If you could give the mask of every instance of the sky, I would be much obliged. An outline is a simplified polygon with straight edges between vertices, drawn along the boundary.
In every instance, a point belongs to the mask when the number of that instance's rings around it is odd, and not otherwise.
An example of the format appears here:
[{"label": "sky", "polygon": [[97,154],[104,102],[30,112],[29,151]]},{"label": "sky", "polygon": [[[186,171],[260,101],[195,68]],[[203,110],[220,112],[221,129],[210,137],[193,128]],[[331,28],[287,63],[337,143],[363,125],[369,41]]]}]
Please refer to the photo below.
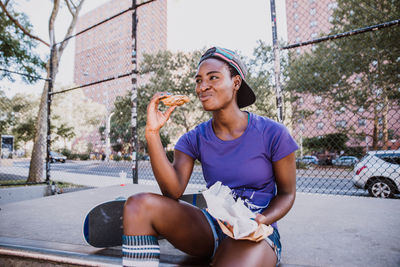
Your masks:
[{"label": "sky", "polygon": [[[170,51],[191,51],[217,45],[239,51],[242,55],[250,57],[259,39],[268,43],[272,42],[270,6],[270,1],[266,0],[168,0],[167,46]],[[49,0],[17,0],[15,9],[28,15],[30,21],[33,26],[33,33],[45,41],[49,40],[47,28],[52,5]],[[74,42],[70,41],[60,63],[60,69],[55,83],[62,86],[71,86],[72,80]],[[34,85],[28,85],[19,82],[13,83],[1,80],[0,87],[9,97],[18,92],[40,94],[43,87],[43,82],[39,82]],[[276,0],[276,7],[279,39],[286,40],[286,32],[284,0]],[[56,22],[56,41],[62,40],[70,20],[67,10],[62,8]],[[84,14],[110,0],[85,0],[80,15]],[[38,49],[43,55],[47,55],[48,50],[46,46],[39,44]]]}]

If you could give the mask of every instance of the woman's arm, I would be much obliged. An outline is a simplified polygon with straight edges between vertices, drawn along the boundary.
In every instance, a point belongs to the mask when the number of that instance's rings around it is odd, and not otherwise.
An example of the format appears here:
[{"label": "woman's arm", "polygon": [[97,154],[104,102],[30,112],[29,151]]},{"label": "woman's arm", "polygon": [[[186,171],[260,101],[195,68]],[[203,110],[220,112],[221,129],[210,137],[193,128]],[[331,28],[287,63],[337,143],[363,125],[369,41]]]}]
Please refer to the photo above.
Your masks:
[{"label": "woman's arm", "polygon": [[257,214],[256,219],[257,223],[263,223],[268,225],[272,223],[277,221],[286,215],[293,205],[295,199],[296,193],[296,170],[295,157],[294,153],[292,153],[278,161],[273,163],[274,172],[276,180],[277,190],[277,194],[271,201],[269,205],[265,211],[261,214]]},{"label": "woman's arm", "polygon": [[145,136],[148,146],[148,151],[153,172],[156,179],[163,194],[164,195],[177,200],[183,193],[186,187],[193,169],[194,159],[187,155],[179,151],[175,151],[174,156],[174,163],[170,163],[167,157],[161,142],[160,134],[160,130],[168,120],[172,112],[176,106],[170,107],[163,113],[157,108],[161,98],[167,93],[156,93],[151,100],[147,108],[147,118]]}]

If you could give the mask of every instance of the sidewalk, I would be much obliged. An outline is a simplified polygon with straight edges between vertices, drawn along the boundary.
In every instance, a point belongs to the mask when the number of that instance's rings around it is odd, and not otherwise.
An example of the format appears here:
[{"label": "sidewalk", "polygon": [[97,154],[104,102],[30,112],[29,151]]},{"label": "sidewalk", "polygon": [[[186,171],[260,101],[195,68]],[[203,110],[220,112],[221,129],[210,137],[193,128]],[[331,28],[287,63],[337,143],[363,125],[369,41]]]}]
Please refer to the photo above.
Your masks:
[{"label": "sidewalk", "polygon": [[[400,266],[400,260],[400,212],[398,212],[399,200],[310,194],[298,193],[296,201],[294,206],[287,216],[278,223],[280,231],[283,248],[282,266]],[[82,235],[82,226],[85,215],[96,204],[119,197],[127,197],[132,194],[145,191],[152,192],[160,192],[156,186],[144,185],[109,186],[7,204],[0,207],[0,255],[0,262],[3,254],[13,252],[17,259],[22,251],[35,254],[46,253],[70,259],[81,264],[85,261],[95,263],[99,266],[117,266],[121,263],[120,254],[120,248],[104,249],[98,249],[88,246],[85,242]],[[166,241],[161,242],[162,256],[160,266],[191,266],[196,265],[192,259],[185,254],[176,250]],[[190,189],[187,193],[195,193],[197,189]]]}]

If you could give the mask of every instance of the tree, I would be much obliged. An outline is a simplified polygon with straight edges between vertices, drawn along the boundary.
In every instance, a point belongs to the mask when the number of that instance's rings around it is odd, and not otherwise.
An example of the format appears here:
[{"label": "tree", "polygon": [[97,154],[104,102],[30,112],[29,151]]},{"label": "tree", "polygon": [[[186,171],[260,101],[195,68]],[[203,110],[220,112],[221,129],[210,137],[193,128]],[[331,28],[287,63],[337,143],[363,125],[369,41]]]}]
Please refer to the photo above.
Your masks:
[{"label": "tree", "polygon": [[[76,24],[84,0],[64,0],[63,2],[70,12],[71,20],[63,41],[57,43],[55,35],[55,23],[61,4],[62,0],[54,0],[52,3],[52,11],[49,20],[49,31],[50,43],[46,45],[50,47],[49,53],[50,57],[46,64],[46,78],[51,80],[54,84],[58,69],[60,60],[65,49],[69,42],[69,37],[71,36]],[[47,127],[47,98],[49,87],[49,81],[44,86],[40,102],[38,114],[36,122],[36,127],[34,143],[30,165],[29,176],[27,182],[41,182],[43,171],[43,159],[44,161]],[[6,13],[10,20],[28,36],[31,38],[38,40],[46,44],[43,40],[38,37],[31,35],[27,29],[9,12],[5,4],[9,1],[0,1],[2,10]]]},{"label": "tree", "polygon": [[309,150],[314,152],[323,151],[333,152],[337,153],[341,151],[343,151],[347,149],[346,143],[349,139],[345,134],[341,133],[334,133],[318,137],[305,138],[303,145]]},{"label": "tree", "polygon": [[[268,117],[277,120],[276,94],[272,83],[274,75],[273,70],[273,59],[274,59],[272,47],[262,41],[258,41],[258,46],[254,49],[252,57],[248,61],[248,73],[246,80],[256,95],[257,99],[256,103],[246,109],[252,111],[260,115]],[[286,62],[283,57],[281,60],[281,74],[285,71]],[[284,116],[286,118],[290,118],[291,110],[286,108]],[[288,97],[287,92],[284,96],[284,102]],[[289,121],[285,121],[285,124],[288,125]]]},{"label": "tree", "polygon": [[[4,69],[12,71],[19,70],[17,71],[28,75],[22,76],[22,79],[26,82],[33,82],[36,80],[33,76],[39,76],[40,71],[44,69],[45,65],[44,61],[40,57],[40,56],[33,52],[37,45],[37,40],[30,38],[31,34],[32,26],[28,20],[27,16],[25,14],[14,11],[13,4],[10,0],[5,1],[0,1],[0,6],[3,12],[0,13],[0,66]],[[10,72],[2,71],[0,75],[0,78],[7,78],[13,81],[13,77]]]},{"label": "tree", "polygon": [[[300,56],[292,56],[288,71],[289,79],[286,84],[286,89],[294,93],[318,95],[328,99],[333,112],[344,108],[348,112],[363,119],[370,120],[374,125],[372,133],[365,133],[373,138],[373,149],[378,149],[379,133],[380,126],[383,134],[383,146],[385,150],[388,139],[388,111],[391,104],[400,103],[400,93],[397,88],[400,81],[398,73],[400,66],[399,56],[400,50],[398,43],[400,36],[400,27],[392,27],[318,44],[310,51]],[[333,13],[332,29],[329,35],[348,31],[371,25],[398,19],[400,15],[400,1],[349,0],[337,0],[337,8]],[[372,111],[371,115],[358,115],[359,108]],[[349,133],[355,134],[354,129],[347,129]],[[382,120],[382,127],[378,124]]]},{"label": "tree", "polygon": [[[184,94],[190,97],[190,102],[178,108],[173,112],[171,120],[168,123],[169,126],[162,129],[161,134],[165,136],[164,140],[169,140],[168,135],[178,137],[183,133],[189,131],[198,124],[211,116],[203,110],[200,101],[196,101],[197,97],[195,90],[195,85],[194,78],[197,67],[198,61],[201,55],[201,51],[196,51],[189,53],[177,52],[179,53],[173,53],[169,51],[163,51],[153,55],[145,55],[143,63],[141,65],[140,73],[149,78],[149,82],[138,88],[138,134],[140,142],[145,142],[140,137],[144,138],[144,130],[146,119],[146,109],[151,97],[158,91],[164,91],[176,94]],[[161,105],[160,106],[161,109],[166,108]]]},{"label": "tree", "polygon": [[[72,149],[72,147],[68,145],[68,141],[72,140],[75,136],[78,140],[74,144],[73,152],[80,153],[85,153],[87,150],[87,137],[97,130],[97,126],[105,119],[106,114],[106,110],[105,106],[92,100],[86,96],[82,90],[73,90],[62,94],[55,94],[52,100],[51,118],[52,130],[52,134],[56,138],[52,138],[52,149],[58,149],[65,148]],[[59,137],[63,142],[57,142]],[[64,90],[60,88],[56,90]]]},{"label": "tree", "polygon": [[63,123],[56,129],[55,134],[58,136],[54,139],[56,140],[58,137],[63,139],[64,141],[64,149],[66,149],[66,141],[71,139],[76,136],[75,132],[74,131],[74,127],[71,127],[66,124],[67,123]]},{"label": "tree", "polygon": [[5,134],[10,134],[14,136],[14,140],[15,148],[17,149],[24,145],[28,142],[33,140],[34,135],[35,131],[34,122],[34,116],[33,114],[38,104],[38,101],[36,97],[32,95],[18,94],[15,95],[11,98],[6,97],[2,91],[0,91],[0,110],[1,114],[0,119],[0,133]]}]

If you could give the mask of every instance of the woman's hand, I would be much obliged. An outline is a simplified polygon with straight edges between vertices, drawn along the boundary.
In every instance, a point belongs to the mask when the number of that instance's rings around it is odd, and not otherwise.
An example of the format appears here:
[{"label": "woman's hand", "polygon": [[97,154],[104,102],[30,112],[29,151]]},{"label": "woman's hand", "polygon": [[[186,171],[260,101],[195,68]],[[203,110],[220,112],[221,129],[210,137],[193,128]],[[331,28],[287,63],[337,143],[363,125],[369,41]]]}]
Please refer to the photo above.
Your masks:
[{"label": "woman's hand", "polygon": [[259,213],[257,214],[256,215],[256,216],[254,220],[259,224],[265,224],[266,218],[263,214]]},{"label": "woman's hand", "polygon": [[147,107],[147,113],[146,132],[149,133],[159,133],[160,128],[162,128],[166,122],[167,122],[172,112],[176,107],[177,106],[173,106],[169,107],[163,114],[158,108],[158,107],[160,100],[161,99],[167,95],[169,94],[165,92],[157,92],[152,98],[149,103]]}]

